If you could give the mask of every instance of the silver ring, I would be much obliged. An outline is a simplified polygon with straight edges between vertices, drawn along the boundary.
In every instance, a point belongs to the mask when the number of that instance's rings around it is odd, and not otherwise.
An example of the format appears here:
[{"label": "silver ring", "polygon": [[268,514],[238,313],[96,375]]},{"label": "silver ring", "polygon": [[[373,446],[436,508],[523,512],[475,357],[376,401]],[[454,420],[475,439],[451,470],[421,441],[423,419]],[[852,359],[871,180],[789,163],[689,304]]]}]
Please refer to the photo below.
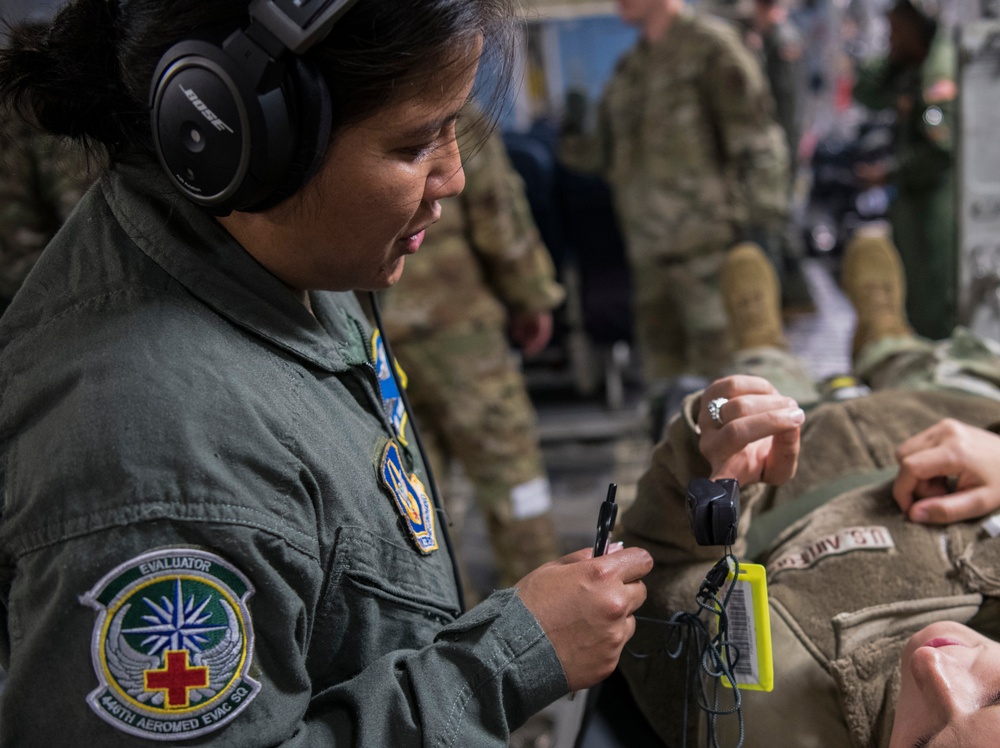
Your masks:
[{"label": "silver ring", "polygon": [[708,403],[707,410],[712,421],[719,427],[723,427],[724,423],[722,419],[720,410],[722,406],[728,402],[728,398],[722,397],[718,397],[713,399]]}]

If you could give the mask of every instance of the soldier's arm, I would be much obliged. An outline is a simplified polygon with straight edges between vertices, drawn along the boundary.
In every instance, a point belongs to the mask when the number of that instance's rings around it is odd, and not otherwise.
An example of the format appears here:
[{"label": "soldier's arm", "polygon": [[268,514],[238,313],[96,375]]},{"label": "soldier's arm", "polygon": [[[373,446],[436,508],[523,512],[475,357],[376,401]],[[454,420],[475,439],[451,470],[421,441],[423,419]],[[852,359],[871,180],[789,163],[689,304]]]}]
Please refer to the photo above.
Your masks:
[{"label": "soldier's arm", "polygon": [[611,130],[607,107],[607,92],[598,105],[596,126],[593,132],[586,132],[583,123],[586,106],[586,101],[581,94],[570,94],[567,98],[567,115],[560,138],[558,150],[558,159],[568,168],[578,172],[604,174],[610,166],[611,142]]},{"label": "soldier's arm", "polygon": [[513,313],[549,311],[559,305],[564,297],[564,291],[556,280],[553,262],[535,224],[521,178],[512,165],[499,135],[492,133],[483,141],[478,149],[465,163],[466,187],[460,198],[467,217],[470,245],[480,261],[487,281],[505,306]]},{"label": "soldier's arm", "polygon": [[705,68],[706,95],[724,166],[734,178],[745,206],[748,221],[769,225],[785,220],[789,208],[787,194],[789,158],[783,135],[773,116],[773,101],[760,68],[736,36],[728,33],[720,36],[719,42],[710,53]]},{"label": "soldier's arm", "polygon": [[930,189],[941,183],[953,166],[956,85],[950,78],[942,77],[925,88],[923,92],[923,106],[917,125],[918,137],[913,139],[910,148],[897,153],[893,173],[897,184],[903,189],[918,190]]}]

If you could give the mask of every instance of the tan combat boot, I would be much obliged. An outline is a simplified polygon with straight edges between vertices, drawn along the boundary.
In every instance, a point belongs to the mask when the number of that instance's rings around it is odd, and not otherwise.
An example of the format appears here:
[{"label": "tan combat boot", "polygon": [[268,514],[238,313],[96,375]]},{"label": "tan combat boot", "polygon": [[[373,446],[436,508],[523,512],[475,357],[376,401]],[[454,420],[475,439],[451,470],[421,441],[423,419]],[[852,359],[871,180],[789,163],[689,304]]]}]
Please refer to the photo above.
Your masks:
[{"label": "tan combat boot", "polygon": [[787,349],[788,345],[782,328],[781,293],[777,275],[770,261],[760,247],[753,243],[745,242],[737,245],[728,252],[721,273],[721,291],[730,330],[737,350],[742,350],[766,346]]},{"label": "tan combat boot", "polygon": [[857,319],[852,348],[852,358],[856,358],[866,344],[887,337],[906,337],[914,334],[907,321],[905,310],[905,276],[901,258],[889,239],[882,233],[866,232],[857,234],[848,245],[845,251],[842,268],[842,287],[857,313]]},{"label": "tan combat boot", "polygon": [[492,514],[488,514],[486,523],[502,588],[512,587],[529,572],[548,562],[560,557],[559,543],[551,512],[530,518],[503,521]]}]

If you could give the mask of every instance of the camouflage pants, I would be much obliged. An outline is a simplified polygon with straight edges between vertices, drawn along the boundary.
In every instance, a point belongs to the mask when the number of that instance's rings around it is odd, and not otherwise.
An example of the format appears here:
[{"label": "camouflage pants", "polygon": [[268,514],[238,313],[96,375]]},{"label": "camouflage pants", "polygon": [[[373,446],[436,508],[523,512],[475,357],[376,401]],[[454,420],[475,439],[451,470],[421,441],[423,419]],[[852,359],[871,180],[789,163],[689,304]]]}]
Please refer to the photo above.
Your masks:
[{"label": "camouflage pants", "polygon": [[[918,337],[890,337],[871,342],[860,351],[854,366],[854,374],[872,389],[904,388],[909,389],[952,389],[1000,400],[1000,347],[992,341],[979,338],[966,328],[956,327],[950,337],[934,342]],[[804,406],[818,403],[822,398],[821,393],[800,361],[790,352],[772,348],[757,348],[738,352],[729,368],[729,373],[753,374],[768,379],[784,394],[795,399]]]},{"label": "camouflage pants", "polygon": [[543,514],[550,506],[547,482],[543,487],[535,482],[546,480],[537,432],[537,418],[522,376],[502,329],[484,328],[470,332],[444,334],[395,345],[395,353],[408,378],[407,390],[432,466],[443,485],[449,457],[459,460],[473,485],[477,503],[487,516],[495,516],[504,522]]},{"label": "camouflage pants", "polygon": [[684,375],[717,376],[730,358],[732,353],[720,288],[720,273],[725,254],[721,251],[700,254],[689,258],[652,258],[631,261],[634,290],[634,310],[635,334],[646,385]]}]

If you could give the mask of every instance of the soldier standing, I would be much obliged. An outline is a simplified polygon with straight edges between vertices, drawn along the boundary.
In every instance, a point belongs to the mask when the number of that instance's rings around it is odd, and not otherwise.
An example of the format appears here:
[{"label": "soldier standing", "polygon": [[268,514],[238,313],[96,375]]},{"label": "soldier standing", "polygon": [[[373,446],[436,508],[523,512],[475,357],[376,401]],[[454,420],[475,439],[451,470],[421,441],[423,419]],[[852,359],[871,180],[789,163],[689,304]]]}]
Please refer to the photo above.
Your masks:
[{"label": "soldier standing", "polygon": [[938,25],[938,8],[935,0],[897,0],[888,14],[890,29],[890,47],[888,56],[871,61],[860,70],[854,96],[864,105],[875,109],[894,108],[897,114],[893,162],[869,165],[858,170],[859,176],[868,185],[891,183],[898,189],[891,211],[893,238],[903,259],[907,280],[907,314],[916,332],[933,340],[947,336],[956,322],[957,271],[954,202],[954,123],[957,88],[955,81],[956,52],[947,32]]},{"label": "soldier standing", "polygon": [[788,211],[787,179],[788,157],[781,130],[773,120],[773,103],[760,69],[733,26],[719,19],[696,15],[679,0],[617,0],[622,20],[639,28],[641,40],[622,57],[602,96],[596,133],[584,136],[578,123],[567,123],[561,149],[562,159],[572,168],[603,171],[609,180],[626,241],[634,285],[635,331],[647,387],[654,389],[685,373],[711,377],[727,359],[730,347],[719,289],[719,274],[726,251],[736,240],[750,239],[769,246],[784,227]]},{"label": "soldier standing", "polygon": [[529,571],[561,554],[551,514],[552,501],[537,432],[537,419],[508,336],[529,356],[545,348],[552,331],[552,310],[562,302],[565,293],[555,279],[554,266],[534,224],[521,181],[510,162],[500,136],[472,128],[463,145],[466,190],[458,197],[442,203],[442,219],[428,232],[419,254],[408,258],[405,279],[384,294],[383,324],[408,380],[407,391],[434,467],[444,484],[449,457],[459,460],[473,485],[475,499],[485,519],[502,586],[512,586]]},{"label": "soldier standing", "polygon": [[82,151],[64,140],[31,129],[4,107],[0,112],[0,314],[7,307],[48,242],[52,238],[93,179]]}]

